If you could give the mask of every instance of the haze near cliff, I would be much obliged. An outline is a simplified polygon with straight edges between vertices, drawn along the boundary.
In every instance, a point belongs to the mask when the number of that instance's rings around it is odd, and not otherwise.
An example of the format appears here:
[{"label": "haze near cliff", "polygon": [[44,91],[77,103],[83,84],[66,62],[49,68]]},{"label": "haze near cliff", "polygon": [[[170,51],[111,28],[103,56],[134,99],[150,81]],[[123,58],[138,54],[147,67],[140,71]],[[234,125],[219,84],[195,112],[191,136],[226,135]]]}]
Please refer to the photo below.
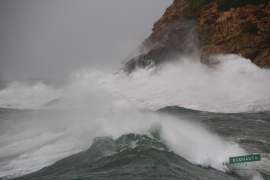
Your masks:
[{"label": "haze near cliff", "polygon": [[103,1],[96,0],[90,1],[82,0],[78,1],[52,0],[45,1],[39,0],[32,1],[28,0],[21,1],[17,0],[12,1],[8,0],[2,0],[0,3],[0,39],[0,79],[29,78],[62,78],[66,77],[73,71],[81,67],[88,67],[99,66],[103,68],[108,68],[112,71],[120,67],[121,61],[147,37],[151,32],[152,27],[155,21],[163,14],[165,10],[172,2],[172,0],[161,1],[151,0],[144,1],[142,0],[125,0]]}]

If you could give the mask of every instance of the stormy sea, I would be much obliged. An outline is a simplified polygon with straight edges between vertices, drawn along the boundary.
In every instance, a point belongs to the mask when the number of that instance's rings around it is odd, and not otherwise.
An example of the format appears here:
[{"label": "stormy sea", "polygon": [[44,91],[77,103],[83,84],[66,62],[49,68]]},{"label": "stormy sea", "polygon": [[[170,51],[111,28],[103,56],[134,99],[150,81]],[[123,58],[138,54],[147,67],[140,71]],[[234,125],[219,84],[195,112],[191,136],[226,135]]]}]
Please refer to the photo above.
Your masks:
[{"label": "stormy sea", "polygon": [[[165,64],[159,67],[151,67],[143,69],[139,69],[128,75],[120,70],[114,74],[104,72],[95,68],[83,69],[74,72],[64,81],[37,79],[11,80],[1,81],[0,86],[0,179],[35,180],[57,180],[62,179],[69,180],[136,179],[164,179],[207,180],[270,179],[270,70],[261,69],[248,60],[236,55],[223,55],[216,57],[220,63],[212,67],[208,67],[189,57],[182,57],[179,61]],[[229,157],[243,156],[260,153],[261,161],[233,164],[229,164]]]}]

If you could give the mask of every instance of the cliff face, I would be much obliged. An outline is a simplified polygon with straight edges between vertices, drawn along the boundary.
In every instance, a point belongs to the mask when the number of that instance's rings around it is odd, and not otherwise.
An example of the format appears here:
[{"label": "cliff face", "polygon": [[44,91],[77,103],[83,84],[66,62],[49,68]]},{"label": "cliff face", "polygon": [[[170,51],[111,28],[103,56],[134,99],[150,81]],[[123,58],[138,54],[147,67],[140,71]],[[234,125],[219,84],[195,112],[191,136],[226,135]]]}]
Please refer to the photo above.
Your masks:
[{"label": "cliff face", "polygon": [[[235,8],[228,8],[227,10],[223,10],[217,2],[212,2],[208,0],[208,3],[198,5],[195,4],[196,0],[174,0],[173,4],[167,8],[164,14],[154,25],[152,34],[135,50],[141,54],[139,57],[131,60],[134,62],[147,59],[156,62],[157,57],[156,54],[160,56],[160,52],[164,56],[172,51],[176,54],[177,52],[182,53],[191,53],[198,52],[201,57],[201,62],[207,64],[211,64],[210,55],[218,54],[222,53],[226,54],[231,53],[239,54],[246,58],[251,59],[251,61],[260,67],[270,67],[270,2],[259,5],[255,5],[247,4],[243,6]],[[158,62],[162,62],[159,56]]]},{"label": "cliff face", "polygon": [[201,31],[198,32],[203,32],[201,37],[203,46],[202,47],[202,62],[211,54],[222,53],[233,53],[240,54],[244,57],[252,60],[256,64],[261,67],[270,67],[270,3],[266,4],[258,5],[247,5],[243,7],[237,8],[232,8],[228,11],[219,11],[216,3],[211,3],[202,10],[202,13],[198,19],[196,27]]}]

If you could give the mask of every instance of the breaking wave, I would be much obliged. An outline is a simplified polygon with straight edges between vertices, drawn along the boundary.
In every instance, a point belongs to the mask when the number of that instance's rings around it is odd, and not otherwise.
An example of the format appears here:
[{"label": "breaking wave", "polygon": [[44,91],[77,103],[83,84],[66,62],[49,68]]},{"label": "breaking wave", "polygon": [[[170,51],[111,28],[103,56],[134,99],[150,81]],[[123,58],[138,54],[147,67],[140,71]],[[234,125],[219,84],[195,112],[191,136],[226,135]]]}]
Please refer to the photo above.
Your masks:
[{"label": "breaking wave", "polygon": [[[139,138],[129,143],[129,148],[136,149],[142,137],[159,144],[159,151],[173,152],[177,156],[181,156],[193,164],[205,167],[210,167],[222,172],[231,172],[230,168],[222,164],[230,157],[247,154],[237,143],[224,141],[218,136],[199,124],[167,115],[139,110],[155,110],[168,106],[179,106],[199,110],[217,112],[236,112],[265,111],[270,110],[270,83],[267,78],[270,74],[269,70],[260,69],[254,65],[250,61],[235,55],[218,56],[220,63],[214,67],[209,68],[199,63],[183,58],[179,63],[166,64],[158,69],[138,70],[128,76],[121,72],[113,75],[91,70],[78,71],[72,75],[71,83],[64,87],[56,87],[39,82],[35,84],[29,84],[21,82],[15,82],[0,91],[0,106],[3,110],[16,115],[1,121],[0,129],[2,132],[0,136],[0,177],[11,178],[34,172],[72,154],[87,150],[97,137],[111,137],[108,141],[115,142],[131,133]],[[234,172],[243,177],[260,176],[254,171],[239,170]],[[115,151],[115,145],[105,153],[107,157],[122,151]],[[156,146],[148,145],[152,148]],[[250,166],[245,168],[255,168]]]}]

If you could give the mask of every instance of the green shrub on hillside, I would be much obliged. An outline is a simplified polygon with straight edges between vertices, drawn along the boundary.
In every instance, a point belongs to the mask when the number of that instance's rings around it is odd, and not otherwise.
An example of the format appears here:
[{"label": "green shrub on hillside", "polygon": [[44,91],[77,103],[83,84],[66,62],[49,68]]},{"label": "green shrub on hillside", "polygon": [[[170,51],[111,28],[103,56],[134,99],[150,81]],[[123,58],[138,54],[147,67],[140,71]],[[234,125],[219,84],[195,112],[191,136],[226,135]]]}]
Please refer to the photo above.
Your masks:
[{"label": "green shrub on hillside", "polygon": [[258,12],[254,15],[258,18],[256,19],[261,19],[265,17],[268,17],[269,16],[268,13],[261,11]]},{"label": "green shrub on hillside", "polygon": [[188,12],[190,13],[194,11],[195,10],[199,11],[200,12],[203,7],[208,4],[214,1],[217,1],[215,0],[191,0],[189,5]]},{"label": "green shrub on hillside", "polygon": [[258,24],[253,22],[249,20],[245,22],[240,25],[240,28],[242,32],[247,32],[251,34],[257,34],[259,29],[258,29],[257,25]]},{"label": "green shrub on hillside", "polygon": [[242,7],[248,4],[252,4],[256,5],[265,4],[269,2],[270,0],[191,0],[189,6],[188,12],[190,13],[194,11],[195,10],[199,12],[200,12],[203,7],[208,4],[212,2],[217,2],[218,4],[219,10],[224,10],[226,11],[232,8]]},{"label": "green shrub on hillside", "polygon": [[218,0],[219,9],[222,10],[226,10],[224,11],[231,9],[229,8],[233,8],[242,7],[248,4],[252,4],[256,5],[265,4],[270,1],[270,0]]}]

